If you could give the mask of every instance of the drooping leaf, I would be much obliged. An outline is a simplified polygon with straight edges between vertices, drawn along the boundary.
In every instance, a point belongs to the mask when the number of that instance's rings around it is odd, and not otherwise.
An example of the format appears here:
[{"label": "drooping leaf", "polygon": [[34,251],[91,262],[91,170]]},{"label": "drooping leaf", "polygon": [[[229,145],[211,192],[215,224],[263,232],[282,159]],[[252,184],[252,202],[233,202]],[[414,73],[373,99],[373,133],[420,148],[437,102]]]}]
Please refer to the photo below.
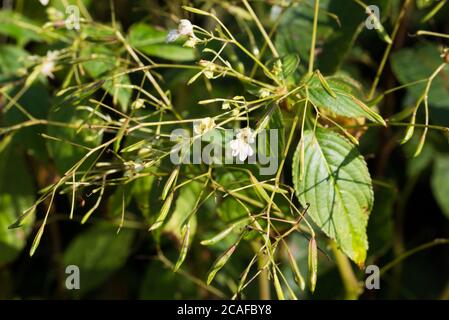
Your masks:
[{"label": "drooping leaf", "polygon": [[[308,96],[312,104],[319,108],[323,108],[337,115],[353,118],[357,118],[364,117],[372,121],[385,125],[385,122],[381,116],[375,111],[362,102],[356,95],[360,91],[356,82],[348,77],[335,76],[326,78],[327,86],[323,85],[323,81],[318,75],[314,75],[309,81],[307,86],[308,90],[304,90],[303,94]],[[330,92],[329,90],[334,93],[334,97]]]},{"label": "drooping leaf", "polygon": [[303,136],[305,147],[304,162],[304,173],[301,180],[300,175],[300,147],[295,154],[293,164],[293,179],[296,193],[302,205],[311,204],[308,213],[314,222],[331,238],[335,239],[345,254],[360,266],[364,263],[368,246],[366,231],[369,215],[373,206],[373,193],[371,179],[365,162],[363,158],[350,142],[338,134],[326,129],[317,128],[315,132],[307,130]]}]

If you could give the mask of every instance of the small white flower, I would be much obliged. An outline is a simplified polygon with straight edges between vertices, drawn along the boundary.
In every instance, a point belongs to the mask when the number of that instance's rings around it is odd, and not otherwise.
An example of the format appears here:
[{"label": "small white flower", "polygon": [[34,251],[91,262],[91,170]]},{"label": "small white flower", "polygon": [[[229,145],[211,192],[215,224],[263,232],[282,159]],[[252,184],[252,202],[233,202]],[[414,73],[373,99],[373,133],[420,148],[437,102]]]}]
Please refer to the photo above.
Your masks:
[{"label": "small white flower", "polygon": [[210,118],[211,117],[207,117],[198,122],[194,125],[194,132],[199,135],[204,134],[213,129],[214,129],[216,124],[215,123],[214,119]]},{"label": "small white flower", "polygon": [[246,159],[254,154],[254,151],[250,145],[255,142],[255,135],[252,130],[253,129],[247,128],[243,128],[245,129],[240,129],[236,136],[236,138],[230,142],[230,146],[232,151],[232,157],[238,157],[240,161],[245,161]]},{"label": "small white flower", "polygon": [[168,34],[166,40],[167,43],[176,41],[180,36],[187,36],[191,39],[185,43],[185,46],[189,46],[194,47],[196,44],[196,38],[193,31],[193,26],[191,22],[189,20],[185,19],[181,19],[178,25],[178,29],[176,30],[171,30]]},{"label": "small white flower", "polygon": [[55,70],[55,65],[56,67],[55,61],[59,53],[58,51],[48,51],[46,56],[43,61],[40,68],[40,72],[45,76],[53,79],[54,77],[53,71]]},{"label": "small white flower", "polygon": [[178,27],[178,33],[181,35],[189,36],[190,37],[194,37],[193,29],[193,25],[192,24],[189,20],[185,19],[181,19],[179,24]]},{"label": "small white flower", "polygon": [[47,6],[49,4],[49,0],[39,0],[40,2],[43,6]]}]

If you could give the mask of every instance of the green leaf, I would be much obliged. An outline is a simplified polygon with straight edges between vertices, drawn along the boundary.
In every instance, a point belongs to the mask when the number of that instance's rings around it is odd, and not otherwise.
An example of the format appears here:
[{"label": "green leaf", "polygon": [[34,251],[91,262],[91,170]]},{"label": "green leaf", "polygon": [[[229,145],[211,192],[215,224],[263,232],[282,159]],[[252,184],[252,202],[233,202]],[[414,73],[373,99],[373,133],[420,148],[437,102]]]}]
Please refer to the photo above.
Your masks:
[{"label": "green leaf", "polygon": [[309,202],[310,206],[308,213],[313,220],[330,238],[335,239],[345,254],[360,266],[364,263],[368,246],[366,231],[369,215],[373,206],[373,193],[371,179],[365,161],[354,146],[340,135],[326,129],[317,128],[315,132],[307,130],[304,134],[305,153],[304,158],[304,176],[300,180],[300,147],[296,150],[293,162],[293,181],[299,201],[304,205]]},{"label": "green leaf", "polygon": [[300,63],[300,59],[298,55],[296,54],[289,54],[281,58],[282,66],[282,78],[285,79],[294,74],[297,70]]},{"label": "green leaf", "polygon": [[[132,89],[123,87],[131,84],[128,74],[122,74],[126,71],[126,67],[118,63],[120,60],[118,54],[111,50],[103,46],[97,46],[93,45],[85,48],[82,52],[82,57],[91,60],[82,64],[93,80],[98,80],[102,79],[106,80],[102,86],[113,98],[113,102],[121,107],[122,111],[126,111],[128,109],[131,99]],[[92,57],[96,57],[93,60]]]},{"label": "green leaf", "polygon": [[[151,174],[146,176],[139,178],[133,182],[132,191],[133,198],[142,214],[145,218],[149,219],[152,213],[156,212],[155,204],[157,197],[156,191],[154,187],[155,180],[156,180],[154,175]],[[154,166],[143,171],[146,173],[150,173],[155,171]]]},{"label": "green leaf", "polygon": [[78,266],[80,270],[81,283],[80,290],[74,294],[82,295],[101,285],[105,280],[124,265],[130,253],[131,246],[133,239],[134,231],[129,229],[123,229],[118,235],[116,226],[104,225],[95,225],[85,232],[77,236],[70,244],[64,253],[63,262],[65,266],[72,265]]},{"label": "green leaf", "polygon": [[2,44],[0,47],[0,83],[6,81],[15,76],[18,76],[17,71],[25,65],[25,58],[29,55],[26,51],[18,47],[12,45],[8,45]]},{"label": "green leaf", "polygon": [[35,22],[25,17],[18,13],[7,10],[0,10],[0,34],[6,35],[15,39],[19,46],[25,46],[28,42],[33,41],[39,41],[39,42],[43,40],[41,29]]},{"label": "green leaf", "polygon": [[[310,80],[307,85],[308,91],[308,96],[312,104],[319,108],[323,108],[328,110],[335,114],[342,116],[353,118],[357,118],[364,117],[372,121],[385,125],[385,122],[382,117],[355,96],[360,90],[357,83],[353,80],[351,78],[338,76],[330,77],[326,78],[327,86],[323,85],[323,81],[316,73]],[[330,94],[329,90],[334,93],[335,97]],[[307,95],[306,90],[303,90],[303,94]]]},{"label": "green leaf", "polygon": [[[288,9],[284,15],[278,29],[275,40],[275,44],[279,52],[282,56],[290,54],[297,54],[302,62],[300,67],[304,70],[304,66],[308,65],[310,45],[312,39],[313,21],[313,0],[308,0]],[[320,10],[318,22],[317,38],[320,42],[325,40],[332,34],[334,29],[337,25],[336,21],[329,16],[323,13],[324,10]],[[327,8],[329,4],[329,0],[323,0],[319,2],[321,8]]]},{"label": "green leaf", "polygon": [[[49,110],[51,106],[51,100],[47,89],[43,83],[36,82],[25,92],[18,102],[27,112],[37,119],[46,119],[48,116]],[[46,125],[36,125],[38,126],[25,127],[13,135],[14,143],[17,143],[27,150],[27,153],[37,158],[42,161],[48,161],[48,154],[46,148],[45,140],[39,135],[46,132]],[[3,119],[5,127],[20,124],[30,119],[18,108],[15,106],[7,111]],[[18,89],[15,90],[7,93],[11,96],[13,96],[18,93]]]},{"label": "green leaf", "polygon": [[439,155],[436,159],[434,165],[431,181],[432,190],[435,198],[441,209],[444,214],[449,218],[449,199],[448,195],[449,185],[449,155]]},{"label": "green leaf", "polygon": [[20,228],[9,229],[9,226],[13,224],[25,210],[29,208],[33,205],[35,197],[35,191],[33,185],[33,181],[23,156],[18,148],[9,142],[14,140],[7,136],[0,144],[0,266],[14,261],[26,245],[27,237],[31,230],[31,227],[34,220],[34,214],[28,216]]},{"label": "green leaf", "polygon": [[194,181],[181,188],[178,198],[176,200],[175,207],[174,211],[163,230],[165,232],[172,233],[176,237],[180,239],[182,231],[184,226],[188,223],[190,224],[190,242],[193,238],[197,227],[195,211],[199,208],[195,208],[202,189],[202,184],[198,182]]},{"label": "green leaf", "polygon": [[173,43],[166,43],[167,32],[155,29],[154,27],[144,23],[138,23],[131,26],[129,33],[129,41],[132,46],[150,56],[176,61],[191,61],[195,60],[195,50],[187,47],[183,47],[182,44],[177,42]]}]

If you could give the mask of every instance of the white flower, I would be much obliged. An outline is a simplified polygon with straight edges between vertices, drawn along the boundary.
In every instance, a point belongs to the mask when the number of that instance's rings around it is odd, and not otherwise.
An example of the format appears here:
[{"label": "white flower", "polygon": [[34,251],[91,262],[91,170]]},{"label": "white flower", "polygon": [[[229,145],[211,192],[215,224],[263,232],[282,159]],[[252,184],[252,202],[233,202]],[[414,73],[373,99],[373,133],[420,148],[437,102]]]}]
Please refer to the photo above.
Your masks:
[{"label": "white flower", "polygon": [[43,6],[47,6],[49,4],[49,0],[39,0],[40,2]]},{"label": "white flower", "polygon": [[53,72],[55,68],[55,61],[59,53],[58,51],[48,51],[46,56],[42,62],[40,72],[44,75],[50,78],[54,78]]},{"label": "white flower", "polygon": [[178,27],[178,33],[181,35],[189,36],[190,37],[194,37],[193,29],[193,25],[192,24],[189,20],[185,19],[181,19],[179,24]]},{"label": "white flower", "polygon": [[194,125],[194,132],[199,135],[204,134],[213,129],[215,126],[216,125],[214,119],[210,118],[211,117],[207,117],[198,122]]},{"label": "white flower", "polygon": [[[176,30],[171,30],[168,34],[166,40],[166,42],[173,42],[177,40],[180,36],[187,36],[192,39],[196,39],[196,38],[193,31],[193,26],[191,22],[189,20],[185,19],[181,19],[178,25],[178,29]],[[191,41],[186,43],[188,45],[192,45],[197,43],[195,41],[195,43]]]},{"label": "white flower", "polygon": [[171,30],[168,34],[166,38],[166,42],[168,43],[176,41],[179,37],[180,36],[177,30]]},{"label": "white flower", "polygon": [[236,136],[236,139],[230,142],[230,146],[232,150],[232,156],[238,157],[240,161],[245,161],[247,157],[253,156],[254,151],[250,145],[255,142],[255,135],[252,130],[253,129],[247,128],[243,128],[245,129],[240,129]]}]

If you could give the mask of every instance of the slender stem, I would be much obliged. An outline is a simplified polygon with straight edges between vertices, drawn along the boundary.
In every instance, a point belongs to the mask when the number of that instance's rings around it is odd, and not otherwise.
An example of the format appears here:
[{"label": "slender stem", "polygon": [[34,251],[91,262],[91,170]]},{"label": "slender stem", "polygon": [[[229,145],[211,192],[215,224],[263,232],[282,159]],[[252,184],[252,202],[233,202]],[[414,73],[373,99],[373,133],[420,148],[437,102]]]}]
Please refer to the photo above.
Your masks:
[{"label": "slender stem", "polygon": [[418,36],[431,36],[435,37],[448,38],[449,40],[449,34],[446,34],[434,32],[422,30],[418,30],[416,34]]},{"label": "slender stem", "polygon": [[266,246],[262,246],[257,242],[253,242],[252,244],[255,252],[258,258],[258,267],[260,271],[260,274],[258,278],[259,288],[259,292],[260,300],[270,300],[271,296],[270,287],[270,283],[268,275],[269,269],[270,268],[266,268],[268,258],[263,252],[262,248]]},{"label": "slender stem", "polygon": [[333,241],[331,241],[331,247],[333,252],[336,259],[336,263],[342,279],[345,288],[346,294],[346,300],[357,300],[361,293],[362,293],[362,289],[357,278],[356,277],[352,268],[351,264],[348,259],[337,247],[336,243]]},{"label": "slender stem", "polygon": [[449,239],[434,239],[434,240],[427,243],[421,245],[406,252],[381,268],[380,273],[382,275],[393,267],[407,258],[419,252],[435,246],[440,245],[449,244]]},{"label": "slender stem", "polygon": [[[226,295],[216,288],[210,285],[205,284],[202,280],[181,269],[179,269],[175,272],[183,276],[199,287],[213,294],[217,297],[221,299],[225,299]],[[174,265],[171,261],[167,259],[163,253],[159,250],[158,255],[159,260],[166,266],[171,269],[174,269]]]},{"label": "slender stem", "polygon": [[238,41],[234,40],[231,42],[233,43],[241,50],[247,55],[264,70],[267,75],[279,85],[281,85],[281,83],[279,83],[279,81],[265,65],[256,57],[250,52],[241,44]]},{"label": "slender stem", "polygon": [[[151,83],[163,100],[164,104],[168,107],[172,106],[171,105],[170,101],[166,94],[165,93],[161,88],[153,76],[149,71],[144,71],[145,76],[148,78]],[[144,67],[144,65],[140,59],[132,48],[120,32],[117,29],[116,34],[117,38],[122,42],[128,52],[140,67]]]},{"label": "slender stem", "polygon": [[368,100],[372,99],[374,95],[387,61],[391,51],[393,47],[394,42],[397,35],[402,22],[409,7],[413,2],[410,0],[406,0],[401,10],[394,27],[391,37],[390,37],[392,41],[388,44],[385,50],[374,80],[372,85],[368,96]]},{"label": "slender stem", "polygon": [[272,53],[274,57],[275,58],[279,58],[279,54],[276,49],[270,38],[264,28],[262,24],[253,10],[247,0],[243,0],[243,3],[247,9],[251,16],[255,22],[259,30],[263,36]]},{"label": "slender stem", "polygon": [[314,68],[315,50],[316,42],[317,30],[318,22],[319,4],[319,0],[315,0],[314,11],[313,30],[312,35],[312,39],[310,52],[309,63],[309,67],[308,69],[309,73],[312,73]]}]

